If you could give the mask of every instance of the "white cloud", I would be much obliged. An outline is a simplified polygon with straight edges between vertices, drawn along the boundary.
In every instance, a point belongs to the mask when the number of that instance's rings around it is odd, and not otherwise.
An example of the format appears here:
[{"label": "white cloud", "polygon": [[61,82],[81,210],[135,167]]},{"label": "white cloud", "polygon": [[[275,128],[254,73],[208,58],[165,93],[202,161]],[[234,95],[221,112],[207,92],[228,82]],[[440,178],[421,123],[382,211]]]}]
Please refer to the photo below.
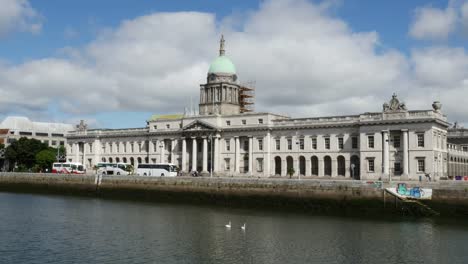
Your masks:
[{"label": "white cloud", "polygon": [[32,8],[28,0],[2,0],[0,4],[1,4],[0,13],[0,37],[14,30],[26,31],[35,34],[40,32],[42,28],[42,24],[40,20],[40,17],[36,10]]},{"label": "white cloud", "polygon": [[411,25],[409,34],[414,38],[419,39],[426,39],[437,40],[444,39],[448,38],[449,34],[455,30],[457,22],[457,15],[456,9],[449,5],[445,10],[440,9],[428,6],[416,9],[415,14],[414,20]]},{"label": "white cloud", "polygon": [[[191,96],[197,104],[199,93],[199,84],[205,82],[210,61],[217,56],[218,40],[221,33],[225,33],[227,54],[237,66],[240,81],[256,80],[257,110],[291,114],[295,116],[310,116],[358,113],[368,111],[380,111],[383,103],[396,91],[411,109],[419,108],[430,109],[433,99],[441,99],[449,115],[457,116],[463,111],[468,112],[468,106],[461,106],[457,110],[450,102],[464,99],[466,88],[467,57],[465,49],[445,47],[416,50],[408,57],[395,50],[381,50],[378,32],[354,32],[344,21],[336,17],[323,5],[315,5],[302,0],[270,0],[262,3],[259,10],[245,14],[238,14],[219,22],[213,14],[194,12],[156,13],[125,21],[118,27],[101,33],[97,39],[80,49],[63,48],[61,58],[47,58],[18,65],[0,65],[0,111],[11,109],[25,109],[39,113],[46,113],[51,104],[72,116],[92,115],[104,111],[149,111],[157,113],[180,112],[189,104]],[[243,16],[242,20],[237,19],[237,15]]]}]

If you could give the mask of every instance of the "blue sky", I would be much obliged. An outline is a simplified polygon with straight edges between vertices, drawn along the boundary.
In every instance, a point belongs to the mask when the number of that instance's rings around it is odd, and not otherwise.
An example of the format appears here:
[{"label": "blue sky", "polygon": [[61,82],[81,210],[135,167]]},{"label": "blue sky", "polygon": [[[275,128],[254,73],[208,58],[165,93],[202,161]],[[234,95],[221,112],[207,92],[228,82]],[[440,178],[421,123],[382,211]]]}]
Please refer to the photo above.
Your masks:
[{"label": "blue sky", "polygon": [[[10,115],[25,115],[35,120],[75,122],[80,119],[87,119],[94,127],[141,127],[152,113],[180,112],[192,101],[198,103],[198,86],[204,79],[209,62],[216,56],[216,40],[222,32],[226,34],[228,51],[237,67],[241,78],[257,81],[258,110],[286,113],[295,116],[309,116],[378,111],[382,103],[394,92],[399,92],[414,108],[428,108],[436,96],[448,108],[447,113],[454,119],[466,123],[468,118],[463,115],[468,109],[456,110],[457,98],[466,94],[468,78],[462,71],[468,66],[462,60],[467,54],[467,37],[468,5],[464,0],[444,1],[386,1],[364,0],[327,1],[285,0],[254,1],[250,0],[163,1],[91,0],[70,1],[58,0],[4,0],[21,4],[30,13],[12,18],[4,27],[8,30],[2,34],[2,15],[8,18],[8,12],[0,13],[0,65],[5,73],[0,76],[0,94],[4,95],[0,112],[0,118]],[[274,81],[268,74],[248,65],[253,57],[262,55],[248,49],[265,41],[265,36],[273,43],[284,43],[272,48],[269,54],[286,54],[285,64],[292,58],[299,58],[300,68],[318,67],[312,72],[298,72],[297,76],[312,76],[303,79],[293,78],[290,73]],[[281,95],[284,85],[292,85],[298,94],[307,91],[317,96],[300,100]],[[141,52],[148,52],[147,61],[130,54],[114,54],[109,51],[125,51],[131,47],[141,47]],[[353,66],[322,72],[329,65],[354,65],[363,71],[346,71]],[[174,38],[168,31],[186,38],[175,49],[171,47]],[[331,34],[319,29],[307,29],[307,24],[324,23]],[[436,32],[430,30],[439,26],[430,23],[442,23],[452,17],[454,22]],[[431,61],[446,61],[445,68],[428,68],[426,64]],[[321,58],[313,48],[333,43]],[[298,42],[304,42],[307,55],[294,48],[280,49],[294,46]],[[157,59],[171,52],[169,68],[163,60],[159,65]],[[46,76],[45,69],[67,76],[50,82],[57,74]],[[156,75],[137,73],[153,67]],[[192,30],[174,27],[178,20]],[[178,16],[185,11],[203,14]],[[131,99],[137,94],[145,96],[145,100]],[[435,79],[434,72],[449,73]],[[356,83],[348,83],[350,76],[356,76]],[[116,64],[136,60],[120,68]],[[201,36],[199,40],[190,35],[195,31]],[[282,74],[292,68],[285,69],[273,68]],[[440,11],[442,19],[430,17]],[[283,24],[291,25],[291,29],[281,29]],[[148,30],[155,30],[154,36],[148,35]],[[42,98],[38,90],[43,91],[47,97]],[[32,25],[40,25],[40,30],[33,29]],[[455,66],[462,72],[452,73]],[[270,86],[277,96],[271,96]],[[342,93],[344,88],[354,93]],[[286,37],[297,42],[284,41]],[[312,66],[306,66],[311,61],[316,63]],[[372,67],[382,71],[372,72]],[[108,57],[118,57],[113,61]]]}]

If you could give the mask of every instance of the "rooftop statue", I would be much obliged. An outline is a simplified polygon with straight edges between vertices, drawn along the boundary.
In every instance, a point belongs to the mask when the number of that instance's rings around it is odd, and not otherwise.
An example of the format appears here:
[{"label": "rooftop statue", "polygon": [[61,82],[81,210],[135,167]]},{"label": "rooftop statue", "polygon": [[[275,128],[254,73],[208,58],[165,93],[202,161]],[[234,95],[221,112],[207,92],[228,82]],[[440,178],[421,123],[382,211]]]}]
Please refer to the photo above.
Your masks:
[{"label": "rooftop statue", "polygon": [[407,111],[407,107],[406,107],[405,103],[399,101],[396,94],[395,93],[392,95],[392,99],[387,103],[384,103],[383,106],[383,110],[384,112],[399,111]]}]

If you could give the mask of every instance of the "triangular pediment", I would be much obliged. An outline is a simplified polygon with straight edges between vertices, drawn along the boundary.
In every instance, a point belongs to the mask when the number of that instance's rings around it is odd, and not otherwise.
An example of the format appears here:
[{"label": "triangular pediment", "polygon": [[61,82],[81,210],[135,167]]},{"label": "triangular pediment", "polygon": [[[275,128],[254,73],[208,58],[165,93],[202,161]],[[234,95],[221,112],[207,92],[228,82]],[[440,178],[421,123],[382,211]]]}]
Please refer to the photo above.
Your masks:
[{"label": "triangular pediment", "polygon": [[195,120],[182,128],[183,131],[191,131],[208,130],[218,130],[218,128],[206,122],[199,120]]}]

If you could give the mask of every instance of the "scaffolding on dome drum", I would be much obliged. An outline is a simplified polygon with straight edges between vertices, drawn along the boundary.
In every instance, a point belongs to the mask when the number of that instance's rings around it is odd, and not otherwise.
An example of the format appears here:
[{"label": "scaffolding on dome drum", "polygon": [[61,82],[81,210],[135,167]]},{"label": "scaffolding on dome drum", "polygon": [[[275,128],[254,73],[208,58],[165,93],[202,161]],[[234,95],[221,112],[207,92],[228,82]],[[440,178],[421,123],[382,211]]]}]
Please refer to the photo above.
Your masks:
[{"label": "scaffolding on dome drum", "polygon": [[255,83],[256,82],[252,81],[244,84],[241,84],[239,90],[239,99],[240,111],[241,113],[252,112],[254,111],[255,97]]}]

